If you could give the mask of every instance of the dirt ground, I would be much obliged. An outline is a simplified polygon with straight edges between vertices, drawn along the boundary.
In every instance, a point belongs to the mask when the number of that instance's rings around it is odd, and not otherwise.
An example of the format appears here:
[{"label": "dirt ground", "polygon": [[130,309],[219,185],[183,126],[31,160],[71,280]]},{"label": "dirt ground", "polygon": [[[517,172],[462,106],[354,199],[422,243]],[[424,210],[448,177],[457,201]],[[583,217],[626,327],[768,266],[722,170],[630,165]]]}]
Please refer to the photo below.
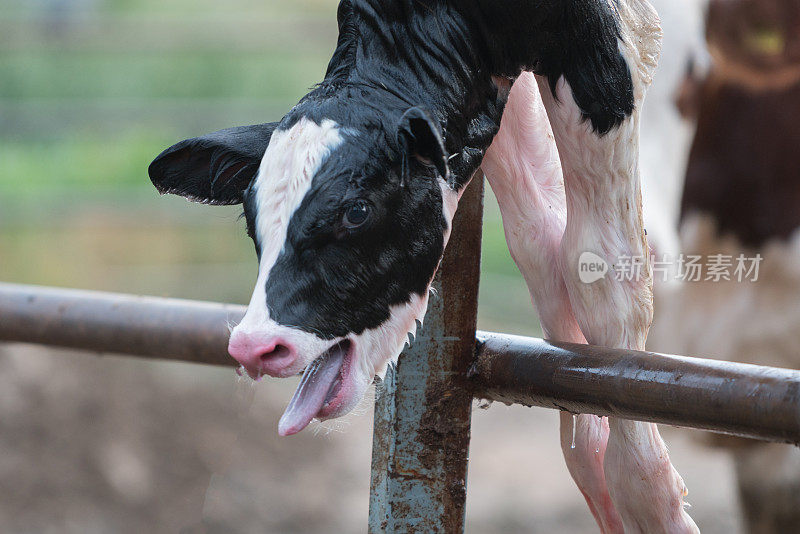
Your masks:
[{"label": "dirt ground", "polygon": [[[114,533],[349,533],[366,531],[371,440],[372,400],[365,401],[358,413],[333,427],[319,426],[290,439],[277,437],[277,420],[294,387],[294,381],[267,380],[257,385],[239,382],[233,370],[108,356],[102,357],[15,345],[0,347],[0,532],[11,534]],[[550,411],[493,405],[487,410],[475,408],[468,495],[468,533],[588,533],[597,531],[561,460],[557,439],[557,415]],[[663,429],[675,463],[690,489],[691,513],[705,534],[740,532],[731,462],[725,454],[698,447],[686,432]]]}]

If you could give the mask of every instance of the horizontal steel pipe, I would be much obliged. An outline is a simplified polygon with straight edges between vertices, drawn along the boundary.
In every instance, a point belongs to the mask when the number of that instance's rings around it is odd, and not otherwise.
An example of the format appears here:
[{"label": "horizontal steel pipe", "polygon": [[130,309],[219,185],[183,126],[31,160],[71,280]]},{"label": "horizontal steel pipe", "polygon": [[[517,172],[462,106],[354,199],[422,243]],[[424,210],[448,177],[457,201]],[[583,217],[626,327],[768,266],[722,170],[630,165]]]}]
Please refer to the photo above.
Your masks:
[{"label": "horizontal steel pipe", "polygon": [[800,372],[796,371],[721,361],[544,341],[514,336],[478,333],[478,357],[471,373],[477,387],[476,396],[500,402],[559,409],[575,413],[587,413],[694,428],[776,442],[800,444]]},{"label": "horizontal steel pipe", "polygon": [[230,325],[239,323],[244,313],[245,307],[211,303],[76,290],[17,285],[0,283],[0,341],[31,343],[70,348],[95,352],[124,354],[208,364],[235,365],[235,361],[226,353]]},{"label": "horizontal steel pipe", "polygon": [[[591,413],[696,428],[772,441],[800,443],[800,372],[719,361],[565,344],[552,344],[541,340],[482,332],[478,334],[477,357],[471,373],[476,396],[502,402],[561,409],[577,413]],[[0,341],[25,342],[98,352],[127,354],[207,364],[234,365],[226,350],[230,324],[239,322],[245,307],[230,305],[7,284],[0,284]]]}]

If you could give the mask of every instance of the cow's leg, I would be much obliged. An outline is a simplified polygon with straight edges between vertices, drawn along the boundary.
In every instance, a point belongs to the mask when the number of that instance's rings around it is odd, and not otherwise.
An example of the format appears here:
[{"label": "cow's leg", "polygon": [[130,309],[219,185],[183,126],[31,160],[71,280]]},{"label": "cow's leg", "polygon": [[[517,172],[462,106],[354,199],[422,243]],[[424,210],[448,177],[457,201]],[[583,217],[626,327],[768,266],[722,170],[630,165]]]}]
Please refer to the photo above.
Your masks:
[{"label": "cow's leg", "polygon": [[622,519],[614,504],[610,494],[604,471],[604,459],[606,454],[609,436],[609,428],[608,419],[589,414],[574,414],[560,412],[560,441],[562,450],[569,472],[585,499],[603,534],[615,534],[624,532]]},{"label": "cow's leg", "polygon": [[[500,130],[483,161],[482,167],[499,201],[507,240],[512,256],[526,280],[546,337],[553,340],[580,343],[586,342],[574,318],[560,266],[560,245],[566,223],[566,204],[561,167],[552,131],[533,74],[523,73],[514,84],[503,118]],[[606,485],[603,464],[609,430],[607,422],[597,416],[561,413],[561,446],[570,472],[604,533],[622,533],[622,523],[611,501]]]},{"label": "cow's leg", "polygon": [[[575,318],[589,343],[605,346],[643,350],[652,315],[652,277],[647,260],[647,243],[642,219],[638,161],[638,115],[658,54],[659,31],[657,17],[648,4],[641,0],[616,1],[621,37],[619,48],[628,66],[629,73],[617,72],[619,76],[631,76],[633,83],[633,109],[607,132],[600,132],[595,122],[584,120],[589,111],[604,109],[615,102],[612,93],[620,82],[600,67],[589,65],[587,76],[576,78],[589,86],[574,90],[563,77],[554,81],[540,78],[543,99],[554,131],[563,166],[568,216],[561,252],[563,271]],[[608,489],[627,533],[696,532],[697,528],[683,508],[684,483],[670,462],[668,453],[655,425],[611,418],[609,440],[604,462]],[[611,269],[607,276],[593,283],[583,283],[578,267],[587,254],[590,261],[600,256]],[[593,91],[598,98],[591,110],[581,109],[572,95],[581,94],[583,104]],[[629,267],[618,280],[614,269],[622,266]]]}]

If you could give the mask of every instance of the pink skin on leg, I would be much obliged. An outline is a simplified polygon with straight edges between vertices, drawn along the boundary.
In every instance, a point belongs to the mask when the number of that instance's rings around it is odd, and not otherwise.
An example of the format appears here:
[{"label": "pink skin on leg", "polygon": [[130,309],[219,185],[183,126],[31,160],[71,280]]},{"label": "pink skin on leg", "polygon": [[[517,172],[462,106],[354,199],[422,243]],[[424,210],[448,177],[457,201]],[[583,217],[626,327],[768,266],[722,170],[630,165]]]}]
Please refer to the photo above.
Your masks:
[{"label": "pink skin on leg", "polygon": [[[557,101],[550,92],[546,80],[539,80],[543,98],[554,132],[563,164],[568,218],[561,246],[562,269],[574,315],[588,342],[603,346],[643,350],[652,317],[652,274],[646,261],[637,277],[618,280],[614,273],[589,285],[579,279],[579,259],[586,251],[600,256],[612,267],[625,258],[646,257],[647,241],[643,228],[638,160],[638,132],[639,110],[658,55],[660,31],[656,14],[644,0],[628,0],[618,3],[624,41],[621,49],[631,67],[637,106],[634,115],[603,137],[599,137],[583,119],[568,84],[562,78],[557,85]],[[682,533],[699,531],[684,509],[683,500],[686,490],[681,478],[671,464],[665,445],[653,424],[611,419],[609,439],[604,464],[608,489],[627,533]]]},{"label": "pink skin on leg", "polygon": [[[512,256],[526,280],[546,337],[558,341],[586,343],[574,317],[560,266],[560,246],[566,224],[566,201],[560,163],[556,145],[534,75],[524,72],[514,83],[498,134],[483,160],[482,167],[498,200],[501,209],[506,237]],[[569,471],[586,500],[603,533],[622,533],[622,522],[613,505],[606,486],[603,465],[609,429],[607,421],[592,415],[580,415],[575,418],[570,413],[561,413],[561,445]]]}]

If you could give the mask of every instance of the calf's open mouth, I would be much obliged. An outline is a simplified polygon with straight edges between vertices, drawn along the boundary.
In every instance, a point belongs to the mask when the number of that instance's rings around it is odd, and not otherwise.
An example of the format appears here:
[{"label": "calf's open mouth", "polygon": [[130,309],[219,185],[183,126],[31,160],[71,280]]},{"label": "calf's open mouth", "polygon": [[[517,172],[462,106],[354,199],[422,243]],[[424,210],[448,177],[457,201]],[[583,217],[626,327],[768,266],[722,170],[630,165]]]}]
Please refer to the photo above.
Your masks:
[{"label": "calf's open mouth", "polygon": [[315,417],[323,417],[336,409],[344,381],[349,368],[353,343],[349,340],[343,340],[329,349],[313,361],[305,370],[299,385],[279,422],[279,435],[288,436],[301,432]]}]

